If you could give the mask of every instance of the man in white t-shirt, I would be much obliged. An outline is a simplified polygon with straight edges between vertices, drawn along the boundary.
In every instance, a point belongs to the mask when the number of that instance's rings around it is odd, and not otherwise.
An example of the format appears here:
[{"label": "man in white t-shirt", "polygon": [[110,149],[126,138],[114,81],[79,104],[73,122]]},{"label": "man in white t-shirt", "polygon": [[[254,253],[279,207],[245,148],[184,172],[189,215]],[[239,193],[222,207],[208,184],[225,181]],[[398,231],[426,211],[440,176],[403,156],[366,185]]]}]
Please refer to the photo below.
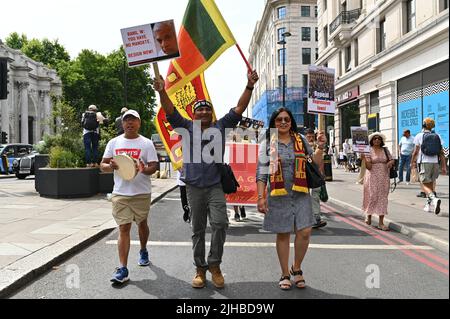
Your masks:
[{"label": "man in white t-shirt", "polygon": [[[434,120],[430,118],[425,118],[423,122],[423,131],[415,136],[414,140],[415,148],[412,157],[412,169],[419,169],[419,180],[422,184],[424,190],[427,195],[427,202],[423,210],[427,212],[433,211],[436,215],[440,213],[440,207],[441,201],[437,196],[435,189],[435,183],[440,173],[439,169],[441,168],[442,174],[446,174],[447,172],[444,155],[442,149],[443,142],[441,137],[436,134],[432,131],[435,126]],[[435,155],[427,155],[422,152],[422,145],[425,144],[426,148],[437,154]],[[435,137],[433,141],[424,143],[425,138],[430,141],[429,137]],[[433,150],[437,148],[437,152]]]},{"label": "man in white t-shirt", "polygon": [[[133,110],[129,110],[123,114],[123,121],[124,134],[117,137],[109,141],[106,147],[101,166],[103,172],[114,172],[114,187],[112,195],[113,216],[119,227],[118,249],[120,264],[111,280],[114,283],[123,283],[128,280],[128,273],[127,264],[130,245],[130,231],[133,220],[138,225],[139,231],[139,236],[141,245],[140,256],[138,263],[141,267],[149,265],[148,253],[146,246],[149,236],[149,230],[147,222],[151,201],[151,181],[150,176],[158,169],[158,157],[154,146],[151,140],[139,135],[139,131],[141,124],[139,113]],[[119,167],[112,157],[120,154],[125,154],[137,160],[136,169],[136,176],[130,181],[123,180],[116,172]]]}]

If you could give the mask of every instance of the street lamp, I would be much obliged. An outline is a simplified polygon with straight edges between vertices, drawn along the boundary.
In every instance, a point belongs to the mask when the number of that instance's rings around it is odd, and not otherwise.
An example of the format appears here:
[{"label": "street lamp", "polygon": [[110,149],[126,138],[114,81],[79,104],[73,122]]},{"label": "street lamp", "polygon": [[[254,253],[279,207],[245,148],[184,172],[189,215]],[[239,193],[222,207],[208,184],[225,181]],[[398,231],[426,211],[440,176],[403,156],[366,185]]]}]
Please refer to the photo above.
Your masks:
[{"label": "street lamp", "polygon": [[286,91],[286,79],[285,74],[286,54],[285,49],[286,41],[286,37],[290,37],[292,34],[289,32],[285,32],[280,35],[282,35],[282,39],[276,43],[283,45],[283,87],[282,86],[283,98],[282,103],[283,107],[285,107]]}]

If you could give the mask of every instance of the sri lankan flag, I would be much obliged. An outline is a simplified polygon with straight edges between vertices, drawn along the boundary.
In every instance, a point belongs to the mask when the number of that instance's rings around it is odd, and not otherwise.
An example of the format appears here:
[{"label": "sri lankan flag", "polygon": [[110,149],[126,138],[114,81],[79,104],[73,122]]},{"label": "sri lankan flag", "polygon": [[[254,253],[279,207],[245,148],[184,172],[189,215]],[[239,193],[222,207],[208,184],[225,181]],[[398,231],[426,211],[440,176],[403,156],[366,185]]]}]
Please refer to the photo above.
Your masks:
[{"label": "sri lankan flag", "polygon": [[[204,99],[210,101],[210,97],[205,83],[204,74],[202,73],[186,84],[185,85],[169,96],[173,104],[182,116],[193,121],[193,106],[197,100]],[[172,163],[173,167],[177,170],[182,167],[182,157],[181,138],[174,130],[168,121],[165,113],[161,107],[158,110],[155,120],[155,125]],[[213,120],[215,120],[215,113],[213,113]]]},{"label": "sri lankan flag", "polygon": [[236,41],[213,0],[189,0],[178,37],[180,57],[171,62],[166,80],[166,90],[169,96],[181,88],[186,84],[202,73],[227,49],[236,43]]}]

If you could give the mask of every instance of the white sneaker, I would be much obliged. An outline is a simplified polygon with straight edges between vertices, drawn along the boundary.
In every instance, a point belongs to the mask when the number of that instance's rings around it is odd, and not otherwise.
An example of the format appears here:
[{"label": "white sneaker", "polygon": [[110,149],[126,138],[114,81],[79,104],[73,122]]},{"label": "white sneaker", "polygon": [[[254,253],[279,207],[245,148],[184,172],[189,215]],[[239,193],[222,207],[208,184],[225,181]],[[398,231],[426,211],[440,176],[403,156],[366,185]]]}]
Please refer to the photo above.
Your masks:
[{"label": "white sneaker", "polygon": [[430,203],[427,202],[425,205],[423,210],[426,212],[432,212],[432,208],[430,204]]},{"label": "white sneaker", "polygon": [[440,212],[440,208],[441,200],[438,198],[434,197],[432,201],[432,203],[434,207],[434,212],[437,216]]},{"label": "white sneaker", "polygon": [[406,182],[406,185],[410,185],[410,182]]}]

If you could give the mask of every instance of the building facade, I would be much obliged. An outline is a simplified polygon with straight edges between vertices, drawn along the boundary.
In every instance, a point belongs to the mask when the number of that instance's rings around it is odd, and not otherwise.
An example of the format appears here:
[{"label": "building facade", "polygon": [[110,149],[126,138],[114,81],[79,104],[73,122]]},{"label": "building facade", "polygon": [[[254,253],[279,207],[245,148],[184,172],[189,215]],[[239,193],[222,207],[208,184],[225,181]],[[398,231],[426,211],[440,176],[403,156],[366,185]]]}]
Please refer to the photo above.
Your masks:
[{"label": "building facade", "polygon": [[346,138],[350,138],[350,126],[367,126],[370,131],[380,131],[387,136],[387,145],[396,155],[398,142],[404,129],[410,129],[413,135],[420,133],[423,117],[433,117],[436,121],[436,131],[443,137],[447,149],[449,136],[449,107],[448,103],[449,75],[448,69],[449,49],[449,19],[448,0],[318,0],[319,57],[316,63],[336,70],[336,98],[337,106],[334,122],[335,144],[341,145]]},{"label": "building facade", "polygon": [[0,42],[0,58],[7,58],[8,64],[8,94],[6,100],[0,100],[0,131],[5,131],[8,135],[8,143],[27,143],[34,144],[41,140],[45,133],[50,133],[51,127],[50,123],[53,106],[52,96],[56,98],[60,97],[62,93],[62,83],[55,70],[49,69],[42,64],[27,57],[20,51],[9,48]]},{"label": "building facade", "polygon": [[249,61],[259,73],[260,79],[256,84],[251,103],[251,112],[253,118],[264,121],[266,126],[272,112],[283,105],[283,74],[286,81],[285,99],[285,105],[292,111],[298,125],[302,126],[305,122],[304,111],[304,102],[308,80],[308,66],[315,63],[318,56],[317,4],[315,0],[267,0],[262,18],[256,25],[250,45],[250,54]]}]

